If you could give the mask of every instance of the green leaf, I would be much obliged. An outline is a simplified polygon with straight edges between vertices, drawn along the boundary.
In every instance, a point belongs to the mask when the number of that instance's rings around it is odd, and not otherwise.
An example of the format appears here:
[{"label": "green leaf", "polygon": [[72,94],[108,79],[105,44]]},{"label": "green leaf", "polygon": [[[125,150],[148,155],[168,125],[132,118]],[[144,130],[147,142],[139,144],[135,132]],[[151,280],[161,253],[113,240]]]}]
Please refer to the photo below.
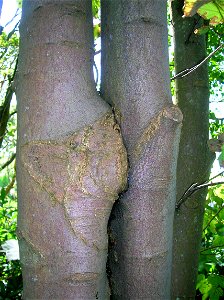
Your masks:
[{"label": "green leaf", "polygon": [[223,184],[218,186],[217,187],[214,191],[214,194],[218,197],[222,199],[224,199],[224,185]]},{"label": "green leaf", "polygon": [[[184,7],[183,9],[185,18],[186,17],[190,17],[197,13],[202,17],[207,20],[210,20],[209,25],[214,26],[219,24],[224,23],[224,0],[185,0],[184,3]],[[202,29],[201,29],[202,32],[204,30]],[[200,29],[198,29],[199,31],[200,32]]]},{"label": "green leaf", "polygon": [[210,223],[209,228],[210,226],[210,230],[214,235],[216,232],[216,222],[217,224],[216,220],[212,220]]},{"label": "green leaf", "polygon": [[222,295],[223,295],[223,291],[221,287],[214,286],[213,288],[212,286],[212,290],[211,288],[209,295],[210,293],[210,299],[215,300],[219,300]]},{"label": "green leaf", "polygon": [[207,3],[213,1],[211,0],[185,0],[184,2],[184,6],[183,10],[185,18],[186,17],[190,17],[194,15],[200,7]]},{"label": "green leaf", "polygon": [[217,235],[214,240],[212,244],[212,245],[216,247],[216,246],[220,246],[224,245],[224,236],[219,236]]},{"label": "green leaf", "polygon": [[22,6],[22,0],[17,0],[17,4],[20,9]]},{"label": "green leaf", "polygon": [[100,0],[93,0],[92,3],[92,9],[93,17],[95,18],[99,18],[99,12],[100,4]]},{"label": "green leaf", "polygon": [[203,293],[202,300],[206,300],[209,296],[209,293],[205,293],[204,295]]},{"label": "green leaf", "polygon": [[203,283],[203,282],[205,279],[205,275],[203,274],[199,274],[197,277],[197,282],[196,289],[199,289]]},{"label": "green leaf", "polygon": [[217,286],[221,285],[219,286],[224,287],[224,276],[214,275],[210,275],[208,278],[208,282],[212,284],[213,286]]},{"label": "green leaf", "polygon": [[197,13],[202,17],[207,20],[210,20],[209,24],[213,26],[223,23],[224,23],[224,0],[215,0],[217,1],[213,1],[202,6],[197,10]]},{"label": "green leaf", "polygon": [[223,209],[219,212],[218,216],[220,220],[224,220],[224,209]]},{"label": "green leaf", "polygon": [[208,284],[208,280],[206,279],[202,281],[200,286],[199,289],[199,290],[203,295],[208,293],[212,288],[212,286],[209,282]]},{"label": "green leaf", "polygon": [[94,40],[95,40],[99,37],[100,37],[101,32],[101,28],[100,24],[96,24],[96,26],[95,24],[93,28],[94,36]]}]

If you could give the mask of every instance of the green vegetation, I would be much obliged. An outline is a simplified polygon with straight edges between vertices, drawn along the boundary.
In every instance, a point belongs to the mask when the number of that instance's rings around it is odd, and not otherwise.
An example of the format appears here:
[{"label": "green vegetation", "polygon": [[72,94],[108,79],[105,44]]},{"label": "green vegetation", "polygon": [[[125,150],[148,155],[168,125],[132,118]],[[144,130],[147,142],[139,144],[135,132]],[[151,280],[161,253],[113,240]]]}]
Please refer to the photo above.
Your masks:
[{"label": "green vegetation", "polygon": [[15,172],[16,134],[16,103],[15,98],[13,95],[13,83],[18,53],[19,38],[18,37],[18,27],[15,27],[8,35],[3,31],[0,37],[0,84],[1,88],[0,95],[0,141],[1,145],[0,166],[0,244],[2,249],[0,253],[0,299],[21,299],[22,283],[22,278],[19,260],[8,260],[6,254],[5,250],[3,250],[4,244],[7,241],[16,239],[17,209],[16,181]]}]

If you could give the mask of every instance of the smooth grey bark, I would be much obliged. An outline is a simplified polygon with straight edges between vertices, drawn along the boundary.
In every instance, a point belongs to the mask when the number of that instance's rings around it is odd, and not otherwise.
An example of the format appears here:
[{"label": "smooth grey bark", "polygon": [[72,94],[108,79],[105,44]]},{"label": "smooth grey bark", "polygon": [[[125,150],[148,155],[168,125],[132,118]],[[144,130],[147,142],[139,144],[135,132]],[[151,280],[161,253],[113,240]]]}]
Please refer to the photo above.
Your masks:
[{"label": "smooth grey bark", "polygon": [[173,219],[175,199],[176,164],[182,115],[178,108],[172,105],[170,89],[167,34],[166,1],[109,0],[102,0],[102,95],[114,108],[116,117],[121,126],[123,138],[128,151],[129,167],[129,175],[128,190],[120,197],[119,201],[114,207],[109,226],[110,244],[109,254],[108,273],[110,280],[112,299],[170,299]]},{"label": "smooth grey bark", "polygon": [[[211,155],[207,146],[208,137],[209,115],[209,93],[208,70],[206,62],[205,64],[189,75],[181,79],[176,79],[176,102],[180,108],[183,114],[183,125],[181,135],[177,171],[177,203],[190,185],[194,183],[201,183],[209,178],[210,169],[212,161]],[[173,256],[172,285],[172,299],[195,299],[195,291],[203,221],[204,206],[207,190],[203,189],[194,194],[175,212],[174,225]],[[185,1],[174,0],[172,3],[172,21],[174,32],[175,52],[175,70],[176,74],[195,65],[201,61],[206,57],[206,43],[204,35],[194,35],[195,25],[200,26],[203,22],[198,15],[191,18],[182,18],[183,13],[182,8]]]},{"label": "smooth grey bark", "polygon": [[109,299],[109,291],[106,273],[107,247],[107,225],[112,206],[118,195],[126,186],[127,161],[126,151],[122,142],[120,131],[110,107],[101,99],[96,91],[92,72],[93,50],[91,0],[73,0],[69,1],[55,0],[24,0],[20,32],[21,38],[17,80],[18,114],[17,178],[18,184],[18,233],[21,261],[24,283],[23,298],[29,299]]}]

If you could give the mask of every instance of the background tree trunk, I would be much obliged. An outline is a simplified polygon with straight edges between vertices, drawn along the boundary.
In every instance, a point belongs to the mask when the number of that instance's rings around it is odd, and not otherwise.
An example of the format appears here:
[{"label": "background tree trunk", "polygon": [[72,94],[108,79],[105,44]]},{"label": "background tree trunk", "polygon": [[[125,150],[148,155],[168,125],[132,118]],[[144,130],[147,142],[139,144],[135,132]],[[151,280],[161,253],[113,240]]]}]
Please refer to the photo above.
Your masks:
[{"label": "background tree trunk", "polygon": [[24,284],[24,299],[109,299],[109,293],[106,272],[107,246],[107,224],[112,206],[118,195],[126,187],[127,158],[120,134],[120,131],[110,107],[98,96],[93,79],[92,68],[93,47],[91,0],[53,1],[42,0],[24,1],[20,34],[21,36],[17,91],[18,103],[18,141],[17,172],[19,202],[18,233]]},{"label": "background tree trunk", "polygon": [[170,299],[173,218],[175,199],[176,161],[182,115],[177,107],[172,106],[168,62],[167,36],[166,1],[102,0],[102,93],[104,98],[114,106],[116,118],[121,125],[122,133],[127,148],[130,166],[129,173],[129,186],[127,192],[122,195],[119,202],[115,205],[109,228],[110,238],[109,273],[113,299]]},{"label": "background tree trunk", "polygon": [[[176,196],[178,201],[190,185],[194,183],[201,183],[209,178],[211,163],[211,156],[207,144],[208,139],[209,113],[209,89],[207,64],[205,63],[199,69],[187,76],[181,79],[176,79],[176,101],[183,114],[183,125],[181,135],[177,171],[177,192]],[[176,211],[174,221],[173,258],[172,283],[172,299],[195,299],[195,291],[203,221],[204,206],[207,190],[203,189],[194,194]],[[182,18],[184,1],[175,0],[171,2],[172,4],[172,20],[174,32],[175,50],[175,68],[176,74],[195,65],[201,61],[206,57],[206,48],[205,35],[195,35],[193,30],[203,24],[203,20],[197,15],[191,18]]]}]

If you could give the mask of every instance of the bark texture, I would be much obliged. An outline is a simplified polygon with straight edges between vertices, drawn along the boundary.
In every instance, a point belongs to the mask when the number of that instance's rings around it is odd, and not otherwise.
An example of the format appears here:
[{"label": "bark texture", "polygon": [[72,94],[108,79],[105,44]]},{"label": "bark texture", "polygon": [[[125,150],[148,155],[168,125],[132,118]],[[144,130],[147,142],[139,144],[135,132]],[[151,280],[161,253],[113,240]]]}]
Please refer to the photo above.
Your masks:
[{"label": "bark texture", "polygon": [[[212,160],[207,144],[209,129],[209,93],[208,72],[207,65],[203,64],[198,70],[181,79],[176,79],[176,103],[180,108],[183,114],[183,125],[181,134],[178,163],[177,168],[177,192],[176,196],[178,201],[190,185],[194,183],[200,183],[208,179]],[[176,211],[174,221],[173,259],[172,282],[172,299],[195,299],[195,291],[202,229],[204,206],[207,191],[204,189],[194,194]],[[183,13],[182,9],[184,2],[176,0],[172,2],[172,19],[174,32],[175,48],[175,69],[176,73],[182,71],[195,65],[205,58],[206,54],[206,47],[205,36],[198,36],[194,35],[195,26],[200,26],[201,21],[197,15],[191,18],[182,18]]]},{"label": "bark texture", "polygon": [[109,231],[110,237],[109,268],[108,272],[112,291],[112,299],[170,299],[173,218],[175,198],[176,162],[182,115],[178,108],[172,105],[170,90],[167,41],[166,1],[148,1],[124,0],[120,1],[102,0],[102,93],[104,98],[114,106],[116,118],[121,125],[122,133],[127,148],[130,167],[129,174],[128,190],[120,198],[119,202],[114,207],[110,222]]},{"label": "bark texture", "polygon": [[91,1],[87,0],[59,1],[24,1],[21,28],[20,59],[19,57],[17,94],[18,100],[18,141],[17,172],[19,205],[18,230],[22,268],[24,281],[24,299],[109,299],[109,291],[106,273],[107,247],[107,223],[114,201],[118,198],[118,194],[126,187],[127,175],[127,155],[122,140],[119,126],[109,106],[98,95],[95,89],[92,72],[92,57],[93,51]]}]

